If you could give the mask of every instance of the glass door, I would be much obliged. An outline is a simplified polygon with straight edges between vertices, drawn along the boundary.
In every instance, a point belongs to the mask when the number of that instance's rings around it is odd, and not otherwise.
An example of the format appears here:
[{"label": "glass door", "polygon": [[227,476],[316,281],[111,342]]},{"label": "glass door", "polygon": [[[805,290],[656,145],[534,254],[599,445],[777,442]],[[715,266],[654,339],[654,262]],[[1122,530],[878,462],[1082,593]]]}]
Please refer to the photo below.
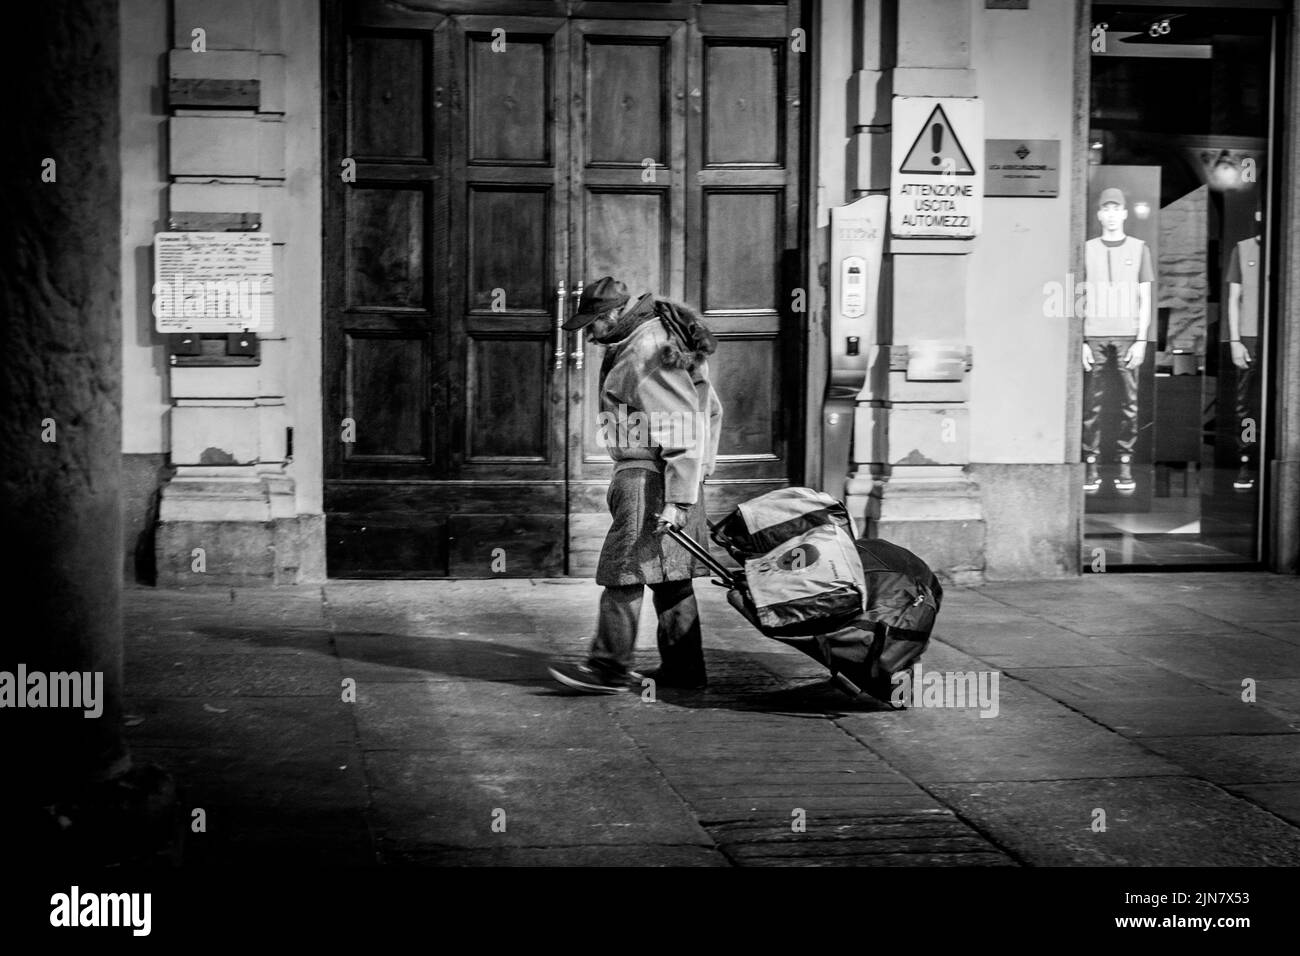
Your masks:
[{"label": "glass door", "polygon": [[1266,388],[1270,323],[1268,215],[1275,15],[1263,10],[1095,3],[1092,14],[1086,291],[1082,446],[1085,463],[1085,565],[1104,560],[1107,567],[1202,567],[1251,564],[1259,559]]}]

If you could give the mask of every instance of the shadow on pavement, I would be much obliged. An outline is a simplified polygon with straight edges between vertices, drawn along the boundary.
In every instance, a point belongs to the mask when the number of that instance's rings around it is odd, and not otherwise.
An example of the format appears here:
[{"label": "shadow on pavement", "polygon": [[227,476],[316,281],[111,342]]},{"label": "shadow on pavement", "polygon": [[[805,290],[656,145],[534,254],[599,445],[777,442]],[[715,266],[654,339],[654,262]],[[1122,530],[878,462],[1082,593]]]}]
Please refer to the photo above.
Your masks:
[{"label": "shadow on pavement", "polygon": [[[519,643],[519,634],[510,643],[494,638],[467,639],[453,636],[397,634],[377,631],[332,632],[327,628],[222,626],[207,624],[192,628],[189,633],[202,639],[208,653],[272,653],[278,648],[319,653],[322,657],[337,658],[344,671],[375,682],[453,679],[515,684],[549,696],[587,697],[560,686],[545,670],[556,654]],[[658,702],[684,708],[796,714],[820,717],[890,711],[889,707],[868,697],[852,698],[828,677],[796,683],[777,676],[756,659],[757,654],[721,649],[707,649],[711,685],[703,691],[657,688]],[[653,650],[642,652],[644,667],[656,663]],[[563,656],[580,660],[581,650],[576,648]]]}]

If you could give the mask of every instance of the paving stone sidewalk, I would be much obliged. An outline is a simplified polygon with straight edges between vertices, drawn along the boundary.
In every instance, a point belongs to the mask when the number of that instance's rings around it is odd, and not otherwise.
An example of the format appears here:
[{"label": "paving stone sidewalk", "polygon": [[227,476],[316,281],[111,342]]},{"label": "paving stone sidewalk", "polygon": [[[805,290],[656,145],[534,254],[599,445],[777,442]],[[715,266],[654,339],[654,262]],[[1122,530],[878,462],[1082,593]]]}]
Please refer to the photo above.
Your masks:
[{"label": "paving stone sidewalk", "polygon": [[[699,582],[711,684],[707,691],[592,698],[567,694],[544,673],[549,658],[580,659],[594,627],[598,588],[586,579],[331,583],[319,588],[128,590],[125,595],[128,738],[137,759],[156,761],[179,778],[186,810],[203,808],[207,831],[187,836],[185,865],[280,863],[343,865],[855,865],[920,866],[1300,864],[1300,580],[1261,574],[1207,574],[1097,575],[1069,581],[949,589],[924,669],[934,672],[998,672],[998,715],[982,718],[978,707],[887,710],[849,701],[802,653],[756,634],[707,581]],[[640,660],[654,664],[652,612],[646,601]]]}]

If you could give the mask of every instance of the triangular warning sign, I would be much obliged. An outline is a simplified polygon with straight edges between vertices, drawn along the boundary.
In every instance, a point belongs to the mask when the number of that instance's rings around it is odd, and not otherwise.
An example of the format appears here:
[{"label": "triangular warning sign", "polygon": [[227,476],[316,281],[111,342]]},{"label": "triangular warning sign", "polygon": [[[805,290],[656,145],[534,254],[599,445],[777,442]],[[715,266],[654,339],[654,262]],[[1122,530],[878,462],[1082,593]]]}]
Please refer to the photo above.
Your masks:
[{"label": "triangular warning sign", "polygon": [[975,171],[967,155],[955,134],[941,104],[934,108],[900,166],[899,172],[909,174],[958,175],[975,175]]}]

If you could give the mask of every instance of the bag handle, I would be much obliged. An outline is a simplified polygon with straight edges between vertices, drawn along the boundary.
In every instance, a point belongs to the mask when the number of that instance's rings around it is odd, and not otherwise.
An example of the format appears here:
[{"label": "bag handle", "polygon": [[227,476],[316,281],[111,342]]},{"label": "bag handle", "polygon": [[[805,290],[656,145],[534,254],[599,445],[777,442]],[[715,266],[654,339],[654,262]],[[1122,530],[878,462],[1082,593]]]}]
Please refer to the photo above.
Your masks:
[{"label": "bag handle", "polygon": [[665,530],[667,535],[704,564],[721,579],[725,587],[732,589],[736,587],[735,576],[725,567],[706,549],[682,530],[669,525]]}]

